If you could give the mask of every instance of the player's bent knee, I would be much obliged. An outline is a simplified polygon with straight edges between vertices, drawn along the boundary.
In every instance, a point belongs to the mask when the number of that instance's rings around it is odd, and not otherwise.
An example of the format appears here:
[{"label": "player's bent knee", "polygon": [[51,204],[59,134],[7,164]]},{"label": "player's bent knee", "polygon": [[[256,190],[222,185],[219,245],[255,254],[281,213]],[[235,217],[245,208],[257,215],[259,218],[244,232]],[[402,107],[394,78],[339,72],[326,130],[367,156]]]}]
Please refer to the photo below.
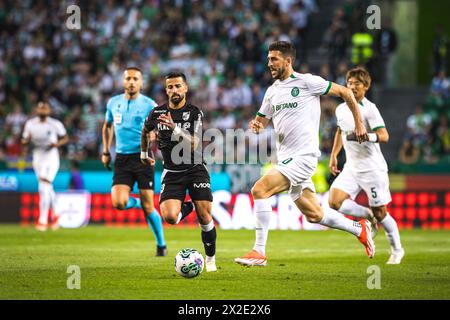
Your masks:
[{"label": "player's bent knee", "polygon": [[114,200],[113,198],[112,205],[115,209],[121,210],[125,210],[126,209],[127,201],[121,200]]},{"label": "player's bent knee", "polygon": [[251,190],[252,195],[254,199],[263,199],[267,198],[267,191],[266,191],[263,183],[257,182],[253,187]]},{"label": "player's bent knee", "polygon": [[212,219],[213,221],[211,214],[204,214],[202,215],[198,215],[197,217],[200,224],[205,225],[211,222]]},{"label": "player's bent knee", "polygon": [[177,223],[178,219],[178,215],[165,215],[163,214],[164,221],[172,225],[175,225]]}]

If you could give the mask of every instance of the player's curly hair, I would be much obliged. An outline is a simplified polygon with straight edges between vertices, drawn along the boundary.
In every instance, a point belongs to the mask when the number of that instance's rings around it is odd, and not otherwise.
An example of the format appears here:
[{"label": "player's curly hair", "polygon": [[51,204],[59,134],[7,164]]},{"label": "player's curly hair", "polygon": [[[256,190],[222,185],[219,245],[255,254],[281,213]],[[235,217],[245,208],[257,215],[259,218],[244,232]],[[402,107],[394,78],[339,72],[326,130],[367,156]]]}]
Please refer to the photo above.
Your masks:
[{"label": "player's curly hair", "polygon": [[369,73],[365,68],[361,67],[356,67],[349,70],[346,75],[346,83],[350,78],[354,77],[361,82],[368,88],[370,88],[371,84],[371,77]]},{"label": "player's curly hair", "polygon": [[295,59],[296,55],[296,51],[295,46],[291,43],[287,41],[278,41],[271,43],[269,46],[269,51],[280,51],[284,57],[288,56],[292,58],[293,62]]}]

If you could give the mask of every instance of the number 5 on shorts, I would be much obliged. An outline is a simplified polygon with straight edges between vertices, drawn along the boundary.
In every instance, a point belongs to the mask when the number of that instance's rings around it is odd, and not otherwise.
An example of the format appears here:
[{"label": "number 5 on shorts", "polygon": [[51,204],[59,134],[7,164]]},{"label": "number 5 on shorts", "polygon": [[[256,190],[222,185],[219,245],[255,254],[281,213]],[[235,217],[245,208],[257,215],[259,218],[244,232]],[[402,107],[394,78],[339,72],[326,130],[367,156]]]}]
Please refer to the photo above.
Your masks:
[{"label": "number 5 on shorts", "polygon": [[372,198],[377,198],[377,194],[375,190],[375,187],[372,187],[371,190]]}]

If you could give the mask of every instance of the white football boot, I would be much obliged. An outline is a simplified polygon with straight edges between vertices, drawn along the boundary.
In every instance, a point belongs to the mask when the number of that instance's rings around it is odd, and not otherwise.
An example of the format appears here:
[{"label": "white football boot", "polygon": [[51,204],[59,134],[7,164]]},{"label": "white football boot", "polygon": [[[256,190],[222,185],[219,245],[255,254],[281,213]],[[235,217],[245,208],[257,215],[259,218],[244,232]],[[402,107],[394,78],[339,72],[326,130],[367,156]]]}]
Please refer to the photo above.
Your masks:
[{"label": "white football boot", "polygon": [[391,254],[386,264],[400,264],[403,257],[404,257],[405,253],[403,247],[402,249],[394,250],[392,247],[391,250]]}]

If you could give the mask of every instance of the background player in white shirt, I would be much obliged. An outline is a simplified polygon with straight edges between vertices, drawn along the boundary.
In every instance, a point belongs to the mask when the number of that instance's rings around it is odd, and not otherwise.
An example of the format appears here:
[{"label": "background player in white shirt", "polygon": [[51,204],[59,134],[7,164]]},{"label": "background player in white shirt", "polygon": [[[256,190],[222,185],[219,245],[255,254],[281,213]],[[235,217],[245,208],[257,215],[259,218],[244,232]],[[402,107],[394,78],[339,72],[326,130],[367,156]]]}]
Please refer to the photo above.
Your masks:
[{"label": "background player in white shirt", "polygon": [[[389,135],[377,106],[364,97],[370,87],[371,81],[369,73],[364,68],[354,68],[347,72],[347,87],[353,91],[355,97],[359,104],[363,122],[367,131],[372,131],[368,134],[369,140],[361,144],[355,142],[354,125],[350,110],[344,102],[336,108],[337,123],[338,127],[335,137],[329,165],[331,172],[334,176],[340,172],[337,168],[337,156],[343,146],[346,154],[346,163],[342,171],[332,184],[329,199],[330,207],[341,212],[358,218],[373,219],[373,215],[383,226],[391,246],[391,255],[387,264],[399,264],[404,255],[397,224],[387,211],[386,206],[392,201],[389,189],[389,181],[387,164],[382,154],[379,143],[388,143]],[[354,200],[361,190],[364,190],[368,197],[371,210],[358,204]]]},{"label": "background player in white shirt", "polygon": [[357,103],[351,90],[337,84],[327,81],[320,77],[309,74],[301,74],[294,72],[293,67],[295,56],[295,48],[290,42],[279,41],[269,45],[268,64],[272,77],[276,80],[266,93],[261,107],[255,119],[251,121],[250,127],[255,133],[259,133],[272,119],[277,138],[277,150],[278,164],[256,182],[252,189],[255,206],[256,228],[256,240],[252,251],[243,257],[234,259],[238,264],[265,266],[267,262],[265,251],[272,208],[269,198],[273,195],[289,190],[290,196],[309,222],[322,224],[329,227],[347,231],[355,235],[365,247],[367,254],[371,259],[376,251],[371,236],[371,225],[367,220],[353,221],[331,209],[324,212],[319,204],[311,178],[315,171],[320,154],[319,146],[320,96],[328,93],[343,98],[351,108],[356,127],[355,131],[358,141],[363,141],[367,139],[367,133],[362,123]]},{"label": "background player in white shirt", "polygon": [[68,137],[63,124],[59,121],[50,117],[51,109],[48,103],[44,102],[39,102],[36,109],[37,116],[30,119],[25,123],[22,139],[22,143],[24,146],[24,154],[27,154],[27,146],[31,144],[33,147],[33,168],[38,179],[38,187],[40,199],[39,205],[40,209],[39,221],[35,228],[40,231],[47,231],[49,209],[52,209],[53,216],[52,229],[58,228],[57,219],[58,217],[55,211],[55,194],[52,183],[59,169],[60,162],[58,148],[68,142]]}]

